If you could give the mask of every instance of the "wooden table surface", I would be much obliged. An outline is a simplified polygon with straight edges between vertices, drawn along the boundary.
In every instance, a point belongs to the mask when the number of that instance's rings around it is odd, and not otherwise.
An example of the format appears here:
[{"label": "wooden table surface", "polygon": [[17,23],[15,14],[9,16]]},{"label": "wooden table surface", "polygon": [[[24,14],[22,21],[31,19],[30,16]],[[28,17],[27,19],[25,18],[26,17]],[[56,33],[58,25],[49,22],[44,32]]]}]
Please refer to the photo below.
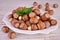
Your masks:
[{"label": "wooden table surface", "polygon": [[[10,40],[8,37],[8,33],[4,33],[2,30],[3,25],[5,25],[5,24],[2,20],[5,14],[11,11],[15,8],[21,6],[23,6],[28,5],[26,6],[31,5],[32,5],[33,2],[36,1],[41,4],[43,4],[47,2],[51,4],[49,5],[53,4],[52,5],[55,3],[58,3],[59,5],[59,7],[54,10],[55,14],[54,12],[53,18],[54,17],[58,19],[58,23],[60,23],[60,11],[59,13],[60,10],[60,0],[0,0],[0,40]],[[15,39],[11,39],[14,40],[60,40],[60,27],[58,27],[58,29],[54,31],[49,34],[43,35],[45,34],[38,34],[32,35],[20,34],[17,33],[17,35]],[[59,24],[59,26],[60,26],[60,25]]]}]

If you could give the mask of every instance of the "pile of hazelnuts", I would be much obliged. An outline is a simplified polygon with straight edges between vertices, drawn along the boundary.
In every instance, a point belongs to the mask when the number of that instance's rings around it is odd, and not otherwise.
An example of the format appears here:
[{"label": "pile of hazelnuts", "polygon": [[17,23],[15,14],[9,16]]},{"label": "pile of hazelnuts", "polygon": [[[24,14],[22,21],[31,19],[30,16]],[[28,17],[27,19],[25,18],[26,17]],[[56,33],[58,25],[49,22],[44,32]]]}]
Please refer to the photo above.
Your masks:
[{"label": "pile of hazelnuts", "polygon": [[[54,26],[58,23],[57,22],[56,20],[51,18],[50,16],[54,14],[54,10],[51,10],[49,6],[50,6],[49,3],[46,3],[45,6],[45,11],[46,11],[43,15],[42,12],[39,10],[42,9],[42,5],[37,3],[38,2],[34,2],[32,7],[30,8],[32,8],[32,12],[28,15],[24,15],[22,18],[22,16],[18,16],[16,13],[16,10],[22,10],[22,7],[19,7],[11,12],[13,13],[8,16],[9,23],[10,21],[12,25],[16,28],[23,30],[28,30],[32,31],[37,30],[42,30],[48,28],[52,26]],[[10,32],[10,30],[7,26],[3,26],[3,30],[6,34],[7,32],[9,37],[10,38],[12,39],[16,37],[16,33],[14,32]],[[53,8],[57,8],[58,6],[58,4],[56,2],[54,5],[53,3]],[[8,32],[9,32],[9,33],[8,34]]]}]

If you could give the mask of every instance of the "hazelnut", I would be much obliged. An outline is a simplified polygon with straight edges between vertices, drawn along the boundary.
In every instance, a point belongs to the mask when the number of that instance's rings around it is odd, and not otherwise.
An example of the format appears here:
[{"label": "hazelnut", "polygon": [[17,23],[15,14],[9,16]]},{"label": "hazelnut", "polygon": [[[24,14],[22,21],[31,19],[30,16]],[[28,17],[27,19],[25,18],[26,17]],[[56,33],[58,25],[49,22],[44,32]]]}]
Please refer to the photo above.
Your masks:
[{"label": "hazelnut", "polygon": [[49,3],[46,3],[45,6],[48,7],[49,7]]},{"label": "hazelnut", "polygon": [[32,25],[32,30],[37,30],[37,28],[38,30],[37,25]]},{"label": "hazelnut", "polygon": [[35,16],[37,17],[35,18],[39,20],[41,18],[39,16]]},{"label": "hazelnut", "polygon": [[53,25],[56,25],[57,23],[57,21],[53,19],[52,18],[50,22],[52,26]]},{"label": "hazelnut", "polygon": [[45,11],[48,11],[50,8],[49,7],[45,7]]},{"label": "hazelnut", "polygon": [[12,21],[12,25],[17,28],[19,27],[19,21],[15,19]]},{"label": "hazelnut", "polygon": [[16,13],[16,10],[14,10],[13,9],[12,14]]},{"label": "hazelnut", "polygon": [[48,14],[53,15],[54,11],[52,10],[48,10]]},{"label": "hazelnut", "polygon": [[18,18],[18,16],[15,12],[13,15],[13,18]]},{"label": "hazelnut", "polygon": [[37,15],[33,12],[32,11],[29,15],[29,17],[35,17]]},{"label": "hazelnut", "polygon": [[20,24],[24,22],[23,20],[19,20],[19,22]]},{"label": "hazelnut", "polygon": [[28,30],[32,30],[30,25],[28,28]]},{"label": "hazelnut", "polygon": [[33,6],[37,6],[38,4],[39,3],[35,2],[34,1]]},{"label": "hazelnut", "polygon": [[2,32],[8,33],[9,32],[9,28],[7,26],[3,26],[2,30],[4,31]]},{"label": "hazelnut", "polygon": [[17,29],[19,27],[19,23],[14,23],[14,25]]},{"label": "hazelnut", "polygon": [[24,15],[23,18],[24,21],[27,21],[29,19],[28,16],[29,15]]},{"label": "hazelnut", "polygon": [[45,27],[47,28],[50,27],[50,22],[48,21],[43,22],[45,23]]},{"label": "hazelnut", "polygon": [[19,7],[15,10],[22,10],[23,8],[24,7]]},{"label": "hazelnut", "polygon": [[10,32],[9,31],[8,36],[10,39],[14,39],[16,37],[16,33],[14,32]]},{"label": "hazelnut", "polygon": [[10,21],[8,22],[12,22],[13,18],[9,18],[8,20]]},{"label": "hazelnut", "polygon": [[42,7],[41,3],[39,6],[38,4],[38,8],[41,9]]},{"label": "hazelnut", "polygon": [[19,23],[18,22],[14,22],[13,25],[14,27],[18,28],[19,27]]},{"label": "hazelnut", "polygon": [[46,13],[42,15],[41,14],[41,19],[44,21],[48,20],[50,17],[50,15]]},{"label": "hazelnut", "polygon": [[26,21],[26,23],[28,26],[31,25],[29,21]]},{"label": "hazelnut", "polygon": [[8,19],[13,17],[13,14],[9,14],[8,17]]},{"label": "hazelnut", "polygon": [[36,18],[30,18],[30,22],[31,24],[36,23],[38,23],[38,19]]},{"label": "hazelnut", "polygon": [[11,23],[13,24],[14,23],[18,23],[19,21],[15,19],[13,19]]},{"label": "hazelnut", "polygon": [[23,17],[19,16],[18,19],[21,20],[22,18]]},{"label": "hazelnut", "polygon": [[40,10],[38,9],[34,9],[35,14],[38,15],[40,14]]},{"label": "hazelnut", "polygon": [[21,23],[19,27],[20,29],[25,30],[28,28],[26,24],[25,23]]},{"label": "hazelnut", "polygon": [[53,4],[54,9],[55,8],[59,7],[58,6],[57,2],[56,4]]},{"label": "hazelnut", "polygon": [[40,20],[39,21],[37,25],[39,30],[40,29],[44,29],[45,27],[45,23]]}]

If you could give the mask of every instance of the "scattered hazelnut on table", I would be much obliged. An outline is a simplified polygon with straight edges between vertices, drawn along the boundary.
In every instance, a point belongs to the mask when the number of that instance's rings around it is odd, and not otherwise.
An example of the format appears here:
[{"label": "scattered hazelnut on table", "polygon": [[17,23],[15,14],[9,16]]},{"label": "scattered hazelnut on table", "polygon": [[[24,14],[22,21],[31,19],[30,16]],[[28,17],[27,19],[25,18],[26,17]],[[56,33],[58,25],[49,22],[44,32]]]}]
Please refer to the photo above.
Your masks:
[{"label": "scattered hazelnut on table", "polygon": [[48,14],[53,15],[54,13],[54,11],[52,10],[48,10]]},{"label": "scattered hazelnut on table", "polygon": [[8,33],[10,29],[6,26],[3,26],[2,30],[4,31],[2,32]]},{"label": "scattered hazelnut on table", "polygon": [[45,6],[48,7],[49,7],[49,3],[46,3]]},{"label": "scattered hazelnut on table", "polygon": [[50,8],[49,7],[45,7],[45,11],[48,11]]},{"label": "scattered hazelnut on table", "polygon": [[46,3],[45,6],[45,11],[47,11],[51,8],[49,8],[49,3]]},{"label": "scattered hazelnut on table", "polygon": [[9,31],[8,36],[10,39],[14,39],[16,37],[16,33],[14,32],[10,32]]},{"label": "scattered hazelnut on table", "polygon": [[41,9],[42,7],[41,3],[40,5],[39,3],[38,8]]},{"label": "scattered hazelnut on table", "polygon": [[58,6],[58,4],[56,3],[52,5],[54,6],[52,7],[57,8]]},{"label": "scattered hazelnut on table", "polygon": [[37,6],[38,4],[39,3],[35,2],[34,1],[33,6]]}]

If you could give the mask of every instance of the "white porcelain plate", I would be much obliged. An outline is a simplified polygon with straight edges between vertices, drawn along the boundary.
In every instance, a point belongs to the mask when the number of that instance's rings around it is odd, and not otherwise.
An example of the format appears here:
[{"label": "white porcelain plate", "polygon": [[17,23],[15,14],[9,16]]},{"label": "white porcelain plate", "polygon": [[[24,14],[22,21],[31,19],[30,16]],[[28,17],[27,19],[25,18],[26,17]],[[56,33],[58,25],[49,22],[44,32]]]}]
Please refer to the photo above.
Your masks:
[{"label": "white porcelain plate", "polygon": [[[58,24],[54,26],[52,26],[48,28],[41,30],[32,31],[26,30],[21,30],[14,27],[13,26],[8,20],[8,17],[9,13],[8,13],[4,16],[3,21],[11,30],[12,30],[17,33],[28,34],[35,34],[39,33],[44,34],[48,34],[52,31],[56,30],[58,28]],[[52,18],[55,19],[57,18]],[[11,13],[11,12],[10,11],[10,13]]]}]

